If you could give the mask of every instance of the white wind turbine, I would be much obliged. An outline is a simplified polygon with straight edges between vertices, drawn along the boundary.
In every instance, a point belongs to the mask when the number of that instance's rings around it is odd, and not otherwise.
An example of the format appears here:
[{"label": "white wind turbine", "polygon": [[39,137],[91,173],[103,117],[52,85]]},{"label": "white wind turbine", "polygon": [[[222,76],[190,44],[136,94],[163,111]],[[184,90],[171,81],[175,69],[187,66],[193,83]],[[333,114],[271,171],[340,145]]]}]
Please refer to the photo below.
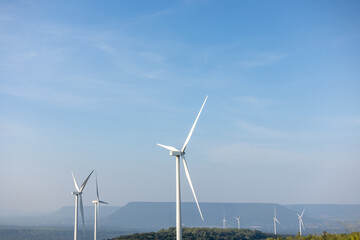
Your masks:
[{"label": "white wind turbine", "polygon": [[274,234],[276,235],[277,234],[276,231],[276,222],[280,224],[280,223],[276,217],[276,208],[274,208],[274,219],[273,217],[274,223]]},{"label": "white wind turbine", "polygon": [[97,178],[97,174],[96,177],[96,189],[97,199],[91,202],[95,204],[94,207],[95,205],[95,211],[94,228],[94,240],[98,239],[97,238],[97,226],[99,217],[99,213],[100,203],[104,204],[108,204],[108,203],[103,201],[99,199],[98,185]]},{"label": "white wind turbine", "polygon": [[77,191],[73,191],[72,194],[75,195],[75,215],[74,234],[74,240],[77,240],[78,214],[78,205],[79,203],[78,198],[80,195],[80,210],[82,219],[83,227],[83,232],[85,237],[84,216],[83,205],[82,194],[86,184],[91,175],[94,171],[94,169],[88,176],[83,183],[79,189],[78,185],[72,172],[72,175],[73,179],[76,190]]},{"label": "white wind turbine", "polygon": [[192,191],[194,197],[201,217],[204,222],[204,219],[197,199],[191,179],[185,158],[185,150],[189,142],[197,122],[207,99],[207,95],[200,110],[190,131],[181,150],[181,151],[175,148],[175,147],[163,145],[158,143],[157,145],[158,145],[170,151],[170,155],[176,157],[176,237],[177,240],[182,240],[181,207],[180,183],[180,157],[182,158],[186,176]]},{"label": "white wind turbine", "polygon": [[305,209],[304,209],[301,214],[300,216],[297,212],[297,214],[299,222],[300,236],[302,235],[302,227],[305,231],[305,229],[302,218],[304,213]]},{"label": "white wind turbine", "polygon": [[240,229],[240,217],[236,218],[238,217],[234,217],[234,219],[236,219],[238,223],[238,229]]}]

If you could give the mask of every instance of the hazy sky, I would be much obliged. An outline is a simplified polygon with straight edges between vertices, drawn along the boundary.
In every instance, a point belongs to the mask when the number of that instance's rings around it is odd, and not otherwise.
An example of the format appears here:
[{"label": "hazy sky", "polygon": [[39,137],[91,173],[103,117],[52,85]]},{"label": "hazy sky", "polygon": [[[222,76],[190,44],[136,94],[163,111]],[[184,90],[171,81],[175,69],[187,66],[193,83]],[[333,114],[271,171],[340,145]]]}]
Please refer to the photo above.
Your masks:
[{"label": "hazy sky", "polygon": [[[360,1],[189,1],[0,1],[0,215],[19,214],[40,214],[54,211],[65,205],[73,205],[75,199],[70,193],[74,188],[70,172],[73,171],[80,185],[91,170],[97,169],[101,198],[113,205],[125,204],[130,201],[175,201],[175,161],[166,150],[156,146],[157,142],[181,148],[206,95],[210,95],[187,149],[187,159],[195,189],[200,202],[337,203],[360,203]],[[95,198],[95,178],[91,178],[84,192],[84,201],[88,206]],[[182,196],[184,201],[194,201],[187,182],[182,181]]]}]

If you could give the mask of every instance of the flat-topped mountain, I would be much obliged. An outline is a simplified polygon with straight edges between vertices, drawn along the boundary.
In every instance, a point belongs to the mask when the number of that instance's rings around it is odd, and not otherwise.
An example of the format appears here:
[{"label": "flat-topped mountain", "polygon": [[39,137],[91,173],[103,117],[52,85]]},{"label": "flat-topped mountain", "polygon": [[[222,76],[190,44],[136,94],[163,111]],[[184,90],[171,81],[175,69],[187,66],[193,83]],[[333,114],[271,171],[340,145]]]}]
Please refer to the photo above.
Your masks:
[{"label": "flat-topped mountain", "polygon": [[[349,231],[349,228],[355,228],[360,226],[356,221],[360,215],[360,205],[337,205],[327,204],[293,205],[282,205],[270,203],[200,203],[205,221],[201,220],[195,203],[182,202],[182,221],[185,227],[222,227],[222,218],[227,218],[226,227],[231,228],[237,228],[237,222],[233,217],[240,217],[241,227],[260,230],[264,232],[273,232],[273,226],[274,208],[276,208],[277,218],[281,224],[277,226],[277,233],[296,233],[299,231],[297,213],[305,209],[303,220],[307,233],[322,233],[323,231],[342,232]],[[103,223],[113,228],[118,227],[129,229],[156,230],[175,226],[175,202],[131,202],[121,208],[103,219]]]},{"label": "flat-topped mountain", "polygon": [[[223,224],[222,219],[226,218],[226,228],[237,228],[237,220],[233,217],[240,217],[241,228],[254,229],[266,232],[273,233],[273,226],[274,208],[276,208],[277,218],[281,224],[277,225],[277,233],[296,234],[299,230],[298,219],[296,213],[305,209],[303,220],[305,227],[305,234],[314,233],[320,234],[324,231],[336,233],[355,231],[360,231],[360,205],[320,204],[283,205],[270,203],[199,203],[205,220],[203,222],[200,216],[195,202],[182,202],[182,221],[185,227],[215,227],[222,228]],[[105,230],[155,231],[175,226],[175,202],[131,202],[123,206],[101,206],[100,211],[100,227]],[[37,226],[68,227],[72,227],[74,222],[74,206],[66,206],[48,215],[42,216],[23,217],[0,219],[0,225]],[[94,219],[94,206],[84,206],[85,224],[87,228],[92,228]]]}]

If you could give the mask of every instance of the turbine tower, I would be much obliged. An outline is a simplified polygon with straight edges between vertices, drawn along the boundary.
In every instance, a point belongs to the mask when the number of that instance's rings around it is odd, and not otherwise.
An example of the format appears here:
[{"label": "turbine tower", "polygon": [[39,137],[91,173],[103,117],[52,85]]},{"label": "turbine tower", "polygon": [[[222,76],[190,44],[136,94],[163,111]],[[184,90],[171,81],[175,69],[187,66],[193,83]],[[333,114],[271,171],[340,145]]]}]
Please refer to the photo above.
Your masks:
[{"label": "turbine tower", "polygon": [[104,204],[108,204],[108,203],[103,201],[99,199],[98,185],[97,178],[97,174],[96,177],[96,189],[97,199],[91,202],[95,204],[94,207],[95,205],[95,212],[94,229],[94,240],[98,239],[97,238],[97,226],[98,224],[100,203]]},{"label": "turbine tower", "polygon": [[280,224],[280,223],[276,217],[276,208],[274,208],[274,219],[273,217],[274,223],[274,234],[276,235],[277,234],[276,229],[276,222]]},{"label": "turbine tower", "polygon": [[240,217],[236,218],[238,217],[234,217],[234,219],[236,219],[238,223],[238,229],[240,229]]},{"label": "turbine tower", "polygon": [[197,116],[181,150],[176,149],[175,147],[163,145],[158,143],[157,145],[166,149],[170,151],[170,155],[176,157],[176,239],[178,240],[182,240],[182,235],[181,206],[180,183],[180,157],[182,158],[186,176],[190,186],[198,208],[201,217],[204,222],[204,219],[197,199],[191,179],[185,158],[185,150],[189,142],[191,137],[200,115],[206,102],[207,98],[207,95]]},{"label": "turbine tower", "polygon": [[225,215],[222,221],[223,221],[223,229],[227,228],[226,227],[226,225],[227,219],[226,221]]},{"label": "turbine tower", "polygon": [[83,229],[83,233],[85,237],[85,229],[84,224],[85,226],[84,219],[83,202],[82,198],[82,194],[86,184],[91,175],[94,171],[94,169],[88,176],[83,183],[79,189],[78,185],[72,172],[72,175],[76,191],[71,192],[73,193],[71,194],[75,196],[75,215],[74,234],[74,240],[77,240],[78,214],[78,206],[79,202],[78,199],[80,196],[80,210],[82,219]]},{"label": "turbine tower", "polygon": [[305,229],[302,218],[304,213],[305,209],[304,209],[301,214],[300,216],[297,212],[297,214],[299,222],[299,227],[300,231],[299,232],[301,237],[302,233],[302,227],[305,231]]}]

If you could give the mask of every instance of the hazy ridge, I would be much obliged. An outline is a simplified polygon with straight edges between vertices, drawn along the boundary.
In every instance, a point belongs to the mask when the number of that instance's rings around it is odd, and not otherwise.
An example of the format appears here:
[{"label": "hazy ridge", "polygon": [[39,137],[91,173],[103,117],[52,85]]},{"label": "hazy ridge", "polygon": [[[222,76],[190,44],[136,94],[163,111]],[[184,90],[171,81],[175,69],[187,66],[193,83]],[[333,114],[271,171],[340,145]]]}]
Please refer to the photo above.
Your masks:
[{"label": "hazy ridge", "polygon": [[[277,226],[278,233],[297,233],[298,229],[298,222],[296,212],[305,209],[303,220],[305,225],[305,233],[320,233],[324,231],[338,233],[340,232],[359,231],[360,227],[360,205],[324,204],[304,204],[282,205],[270,203],[200,203],[205,220],[201,220],[195,203],[191,202],[182,202],[182,211],[183,223],[185,227],[222,227],[222,220],[224,216],[227,220],[226,226],[230,228],[237,227],[237,223],[234,217],[241,216],[241,227],[260,230],[264,232],[273,232],[273,220],[274,208],[277,208],[277,217],[281,224]],[[123,206],[102,206],[100,214],[101,220],[101,228],[110,230],[153,231],[169,228],[175,225],[175,202],[131,202]],[[54,212],[45,216],[0,219],[0,225],[33,226],[71,227],[73,224],[74,206],[65,206]],[[84,206],[86,228],[92,228],[94,210],[93,206]]]}]

